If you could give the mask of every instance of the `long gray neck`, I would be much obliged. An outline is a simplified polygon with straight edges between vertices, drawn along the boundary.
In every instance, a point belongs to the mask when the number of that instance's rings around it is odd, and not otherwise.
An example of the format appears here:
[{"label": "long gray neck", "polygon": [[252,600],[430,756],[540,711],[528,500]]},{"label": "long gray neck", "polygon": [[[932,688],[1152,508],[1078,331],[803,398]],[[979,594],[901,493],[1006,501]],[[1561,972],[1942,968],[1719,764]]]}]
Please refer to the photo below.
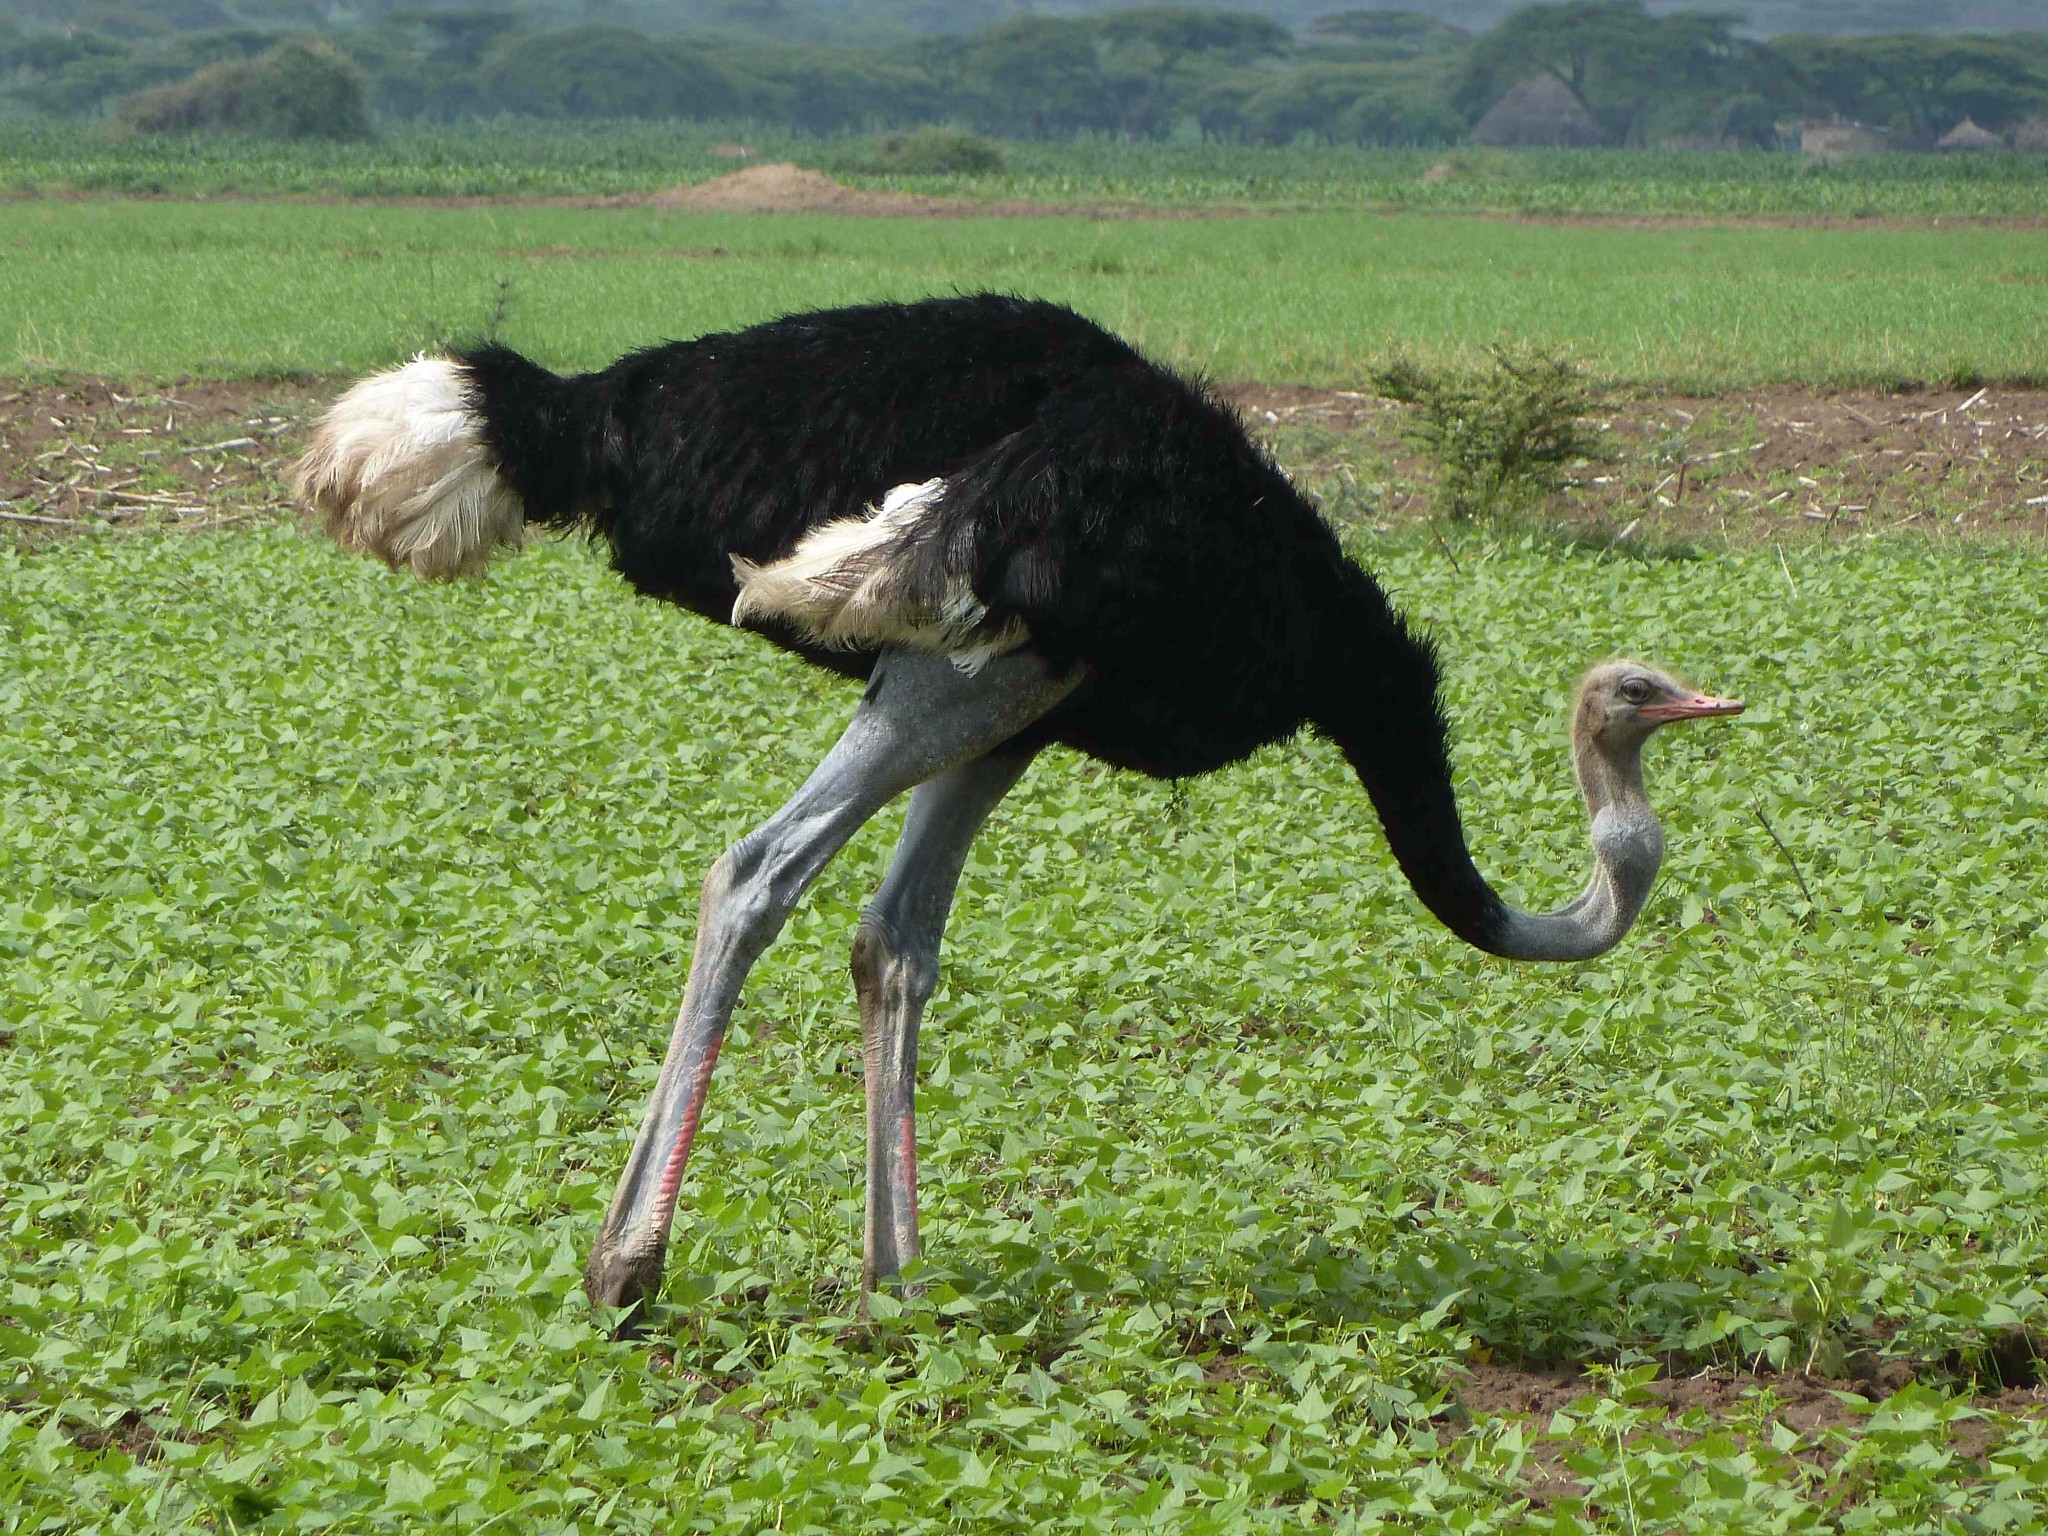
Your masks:
[{"label": "long gray neck", "polygon": [[1588,740],[1575,743],[1576,767],[1590,816],[1595,865],[1586,889],[1570,904],[1552,913],[1538,914],[1505,907],[1498,953],[1514,959],[1560,961],[1582,960],[1597,956],[1616,946],[1645,906],[1662,859],[1663,839],[1643,783],[1639,740],[1605,753]]},{"label": "long gray neck", "polygon": [[1618,942],[1647,899],[1661,856],[1661,838],[1643,788],[1638,742],[1614,752],[1599,751],[1582,698],[1572,715],[1575,762],[1594,825],[1595,871],[1583,894],[1558,912],[1532,915],[1506,905],[1471,859],[1458,809],[1434,650],[1388,609],[1384,598],[1363,572],[1346,565],[1350,589],[1340,604],[1354,627],[1331,638],[1329,672],[1313,713],[1316,723],[1342,749],[1372,800],[1395,858],[1421,902],[1455,934],[1482,950],[1511,959],[1578,960],[1600,955]]}]

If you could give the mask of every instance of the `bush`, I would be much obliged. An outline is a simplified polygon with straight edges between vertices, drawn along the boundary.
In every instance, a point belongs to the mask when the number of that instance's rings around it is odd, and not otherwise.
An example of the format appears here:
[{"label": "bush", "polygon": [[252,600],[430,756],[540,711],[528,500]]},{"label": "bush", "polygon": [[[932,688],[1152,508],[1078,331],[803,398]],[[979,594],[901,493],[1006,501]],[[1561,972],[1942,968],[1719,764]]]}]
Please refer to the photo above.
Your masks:
[{"label": "bush", "polygon": [[1456,520],[1518,515],[1561,486],[1573,462],[1606,456],[1600,438],[1581,420],[1594,406],[1583,371],[1568,360],[1536,349],[1517,351],[1495,346],[1493,370],[1476,377],[1461,377],[1402,358],[1373,376],[1381,394],[1420,408],[1404,429],[1410,440],[1434,462],[1432,501],[1437,514]]},{"label": "bush", "polygon": [[972,133],[936,126],[924,126],[908,132],[893,133],[849,147],[836,161],[834,169],[871,174],[942,175],[980,175],[1001,172],[1007,163],[1000,145]]},{"label": "bush", "polygon": [[118,104],[117,119],[133,132],[153,134],[204,131],[230,131],[286,139],[365,137],[369,131],[363,72],[348,56],[324,42],[290,40],[250,58],[229,60],[207,66],[180,81],[138,92]]}]

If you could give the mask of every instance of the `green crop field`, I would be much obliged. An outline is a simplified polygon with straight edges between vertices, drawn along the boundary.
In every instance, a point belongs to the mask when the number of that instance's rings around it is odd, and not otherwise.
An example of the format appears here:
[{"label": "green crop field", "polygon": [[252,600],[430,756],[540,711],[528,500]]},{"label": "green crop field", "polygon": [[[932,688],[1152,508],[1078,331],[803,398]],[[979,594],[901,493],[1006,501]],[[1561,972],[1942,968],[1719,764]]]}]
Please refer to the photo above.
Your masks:
[{"label": "green crop field", "polygon": [[258,143],[230,138],[124,139],[71,127],[0,123],[0,190],[19,193],[286,194],[340,197],[589,196],[651,191],[730,172],[736,163],[712,152],[721,141],[744,140],[760,159],[789,159],[849,176],[858,183],[981,199],[1028,198],[1058,202],[1331,206],[1626,216],[1672,215],[1919,219],[2048,217],[2048,158],[2021,155],[1946,157],[1887,155],[1834,164],[1759,152],[1386,150],[1353,147],[1085,142],[1004,144],[1004,170],[981,176],[880,175],[864,141],[806,139],[744,125],[626,124],[583,127],[528,123],[396,130],[365,143]]},{"label": "green crop field", "polygon": [[2048,242],[2037,231],[1746,227],[1620,228],[1350,212],[1207,220],[907,220],[518,207],[447,208],[29,201],[0,206],[0,368],[170,374],[340,373],[379,365],[500,322],[504,338],[561,367],[597,367],[633,345],[747,323],[794,308],[987,287],[1067,300],[1170,360],[1223,377],[1351,385],[1400,347],[1432,360],[1472,363],[1490,343],[1519,338],[1567,348],[1606,380],[1695,391],[1770,381],[1876,385],[1928,379],[2033,379],[2048,374]]},{"label": "green crop field", "polygon": [[[1574,669],[1613,648],[1643,650],[1755,705],[1737,725],[1672,733],[1652,753],[1673,856],[1644,924],[1610,959],[1560,970],[1478,958],[1428,922],[1393,872],[1363,796],[1332,750],[1309,740],[1175,791],[1054,754],[995,819],[965,881],[928,1030],[922,1103],[928,1288],[872,1327],[856,1326],[861,1112],[846,943],[892,839],[887,815],[836,862],[754,977],[687,1182],[657,1356],[603,1340],[580,1297],[580,1263],[651,1082],[707,861],[790,790],[835,734],[853,692],[735,634],[631,598],[577,545],[536,552],[474,587],[424,589],[280,530],[210,538],[103,539],[0,560],[0,946],[0,1188],[6,1189],[0,1499],[17,1530],[1151,1530],[1968,1531],[2036,1529],[2048,1513],[2048,1424],[1967,1395],[2027,1366],[2011,1342],[2043,1324],[2048,1202],[2048,892],[2042,850],[2048,611],[2038,554],[1991,547],[1752,551],[1671,567],[1503,546],[1476,563],[1396,541],[1370,557],[1447,645],[1467,813],[1481,862],[1534,903],[1576,888],[1584,838],[1557,719]],[[1484,1362],[1605,1361],[1568,1412],[1462,1419],[1446,1396]],[[1849,1372],[1865,1357],[1906,1372],[1845,1393],[1820,1430],[1778,1419],[1771,1367]],[[1739,1411],[1667,1410],[1648,1380],[1656,1368],[1765,1370]]]},{"label": "green crop field", "polygon": [[[0,187],[96,195],[0,201],[0,1528],[30,1532],[1166,1532],[2037,1533],[2048,1519],[2048,558],[2036,530],[2048,368],[2048,246],[2036,228],[1932,227],[1933,216],[2048,214],[2037,161],[1803,167],[1788,157],[1471,155],[1425,184],[1434,156],[1176,146],[1012,146],[1005,176],[920,191],[1266,206],[1218,218],[845,219],[560,206],[196,200],[185,193],[630,193],[722,171],[703,132],[419,133],[348,148],[92,143],[0,128]],[[1309,737],[1202,780],[1161,786],[1053,752],[996,814],[966,873],[924,1039],[919,1131],[927,1263],[860,1321],[862,1077],[846,947],[897,830],[887,812],[835,861],[755,972],[717,1073],[649,1342],[613,1344],[578,1283],[674,1015],[706,865],[793,789],[837,734],[856,693],[749,638],[630,596],[580,542],[543,545],[469,586],[425,588],[300,536],[275,509],[279,465],[339,376],[487,331],[564,369],[792,308],[989,286],[1065,299],[1174,362],[1228,379],[1352,388],[1392,355],[1465,367],[1499,341],[1566,348],[1628,415],[1599,516],[1653,524],[1633,559],[1613,531],[1572,547],[1530,524],[1418,525],[1422,475],[1383,409],[1256,417],[1335,509],[1356,552],[1444,645],[1462,803],[1478,860],[1514,900],[1549,907],[1579,889],[1588,853],[1560,717],[1578,668],[1629,651],[1752,702],[1741,721],[1669,730],[1649,754],[1670,857],[1643,922],[1601,962],[1516,968],[1464,949],[1414,902],[1338,753]],[[1533,222],[1483,211],[1882,216],[1860,227]],[[1969,380],[1961,393],[1891,399],[1872,387]]]}]

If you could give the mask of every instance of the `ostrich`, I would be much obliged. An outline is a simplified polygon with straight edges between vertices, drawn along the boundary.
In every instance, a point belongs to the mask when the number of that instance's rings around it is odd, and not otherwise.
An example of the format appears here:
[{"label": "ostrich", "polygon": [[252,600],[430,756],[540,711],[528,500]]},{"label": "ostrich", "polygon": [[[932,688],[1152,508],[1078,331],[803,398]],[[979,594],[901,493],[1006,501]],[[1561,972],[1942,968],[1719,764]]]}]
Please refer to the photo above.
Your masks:
[{"label": "ostrich", "polygon": [[913,1106],[919,1022],[936,985],[942,928],[970,845],[985,817],[1051,742],[1156,778],[1201,775],[1311,726],[1342,750],[1378,813],[1397,864],[1425,907],[1464,941],[1504,958],[1561,961],[1597,956],[1619,942],[1647,901],[1663,845],[1641,778],[1640,749],[1662,724],[1741,711],[1633,661],[1600,664],[1582,680],[1569,718],[1576,768],[1592,822],[1594,872],[1580,896],[1548,915],[1509,907],[1473,866],[1455,803],[1435,657],[1223,403],[1063,306],[979,295],[807,313],[633,353],[599,372],[563,378],[496,344],[423,358],[353,385],[326,414],[295,474],[295,489],[341,544],[432,579],[476,574],[529,523],[590,529],[637,591],[736,626],[867,684],[845,733],[791,800],[717,858],[705,879],[686,991],[659,1080],[590,1259],[585,1289],[632,1327],[660,1281],[676,1201],[722,1039],[747,974],[814,877],[855,831],[903,791],[911,801],[892,867],[859,921],[850,952],[864,1049],[867,1127],[864,1295],[919,1253]]}]

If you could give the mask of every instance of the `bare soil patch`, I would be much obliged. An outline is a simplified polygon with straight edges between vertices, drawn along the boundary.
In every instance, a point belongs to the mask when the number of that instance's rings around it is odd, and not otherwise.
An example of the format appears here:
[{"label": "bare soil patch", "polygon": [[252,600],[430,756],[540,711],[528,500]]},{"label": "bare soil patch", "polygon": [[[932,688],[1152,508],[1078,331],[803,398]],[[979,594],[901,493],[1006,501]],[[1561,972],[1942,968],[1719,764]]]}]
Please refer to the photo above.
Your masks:
[{"label": "bare soil patch", "polygon": [[[1818,392],[1776,388],[1708,399],[1674,397],[1618,403],[1603,419],[1613,447],[1613,462],[1590,465],[1541,512],[1568,531],[1642,549],[1677,540],[1773,541],[1801,536],[1839,538],[1897,531],[2026,538],[2048,534],[2048,390],[1993,387],[1977,390]],[[210,529],[289,513],[282,481],[313,419],[343,386],[340,380],[183,381],[161,387],[76,376],[54,381],[0,381],[0,526],[17,540],[59,538],[89,527]],[[1239,383],[1222,390],[1295,478],[1335,517],[1383,532],[1428,516],[1428,469],[1401,438],[1404,407],[1366,392]]]},{"label": "bare soil patch", "polygon": [[[887,218],[1073,218],[1103,221],[1237,218],[1300,211],[1294,206],[1208,205],[1153,205],[1138,203],[1064,203],[1013,198],[987,200],[865,188],[846,184],[821,171],[781,161],[755,164],[703,181],[679,183],[665,189],[597,194],[273,194],[232,192],[163,194],[66,190],[0,191],[0,202],[52,202],[145,201],[224,203],[270,202],[307,205],[454,209],[495,207],[603,210],[644,208],[686,212],[791,213]],[[753,152],[742,145],[713,146],[714,155],[745,161]],[[615,257],[632,253],[605,250],[588,254]]]},{"label": "bare soil patch", "polygon": [[[68,190],[0,191],[0,202],[51,202],[146,201],[224,203],[268,202],[312,205],[457,209],[481,207],[608,209],[648,208],[685,212],[792,213],[898,218],[1072,218],[1095,220],[1179,220],[1246,217],[1300,211],[1292,206],[1151,205],[1138,203],[1061,203],[1012,198],[987,200],[854,187],[818,170],[778,161],[751,165],[704,181],[680,183],[655,192],[633,191],[602,194],[273,194],[232,192],[159,194]],[[753,152],[741,144],[714,145],[712,153],[744,162]]]},{"label": "bare soil patch", "polygon": [[276,516],[286,509],[281,474],[302,445],[304,429],[333,392],[332,387],[285,381],[184,381],[164,387],[130,386],[104,379],[84,378],[44,384],[17,381],[0,389],[0,523],[18,539],[47,540],[92,528],[201,530],[239,525]]},{"label": "bare soil patch", "polygon": [[[1867,1414],[1867,1404],[1910,1384],[1916,1377],[1911,1363],[1895,1360],[1872,1364],[1869,1373],[1839,1380],[1800,1372],[1748,1373],[1716,1367],[1686,1376],[1668,1376],[1650,1383],[1643,1391],[1677,1415],[1696,1408],[1723,1419],[1760,1394],[1769,1393],[1772,1418],[1802,1433],[1853,1427]],[[1468,1380],[1455,1387],[1454,1398],[1473,1418],[1509,1416],[1546,1419],[1584,1399],[1605,1395],[1605,1385],[1578,1367],[1521,1368],[1492,1364],[1472,1364],[1462,1368]],[[2031,1406],[2048,1410],[2048,1396]],[[1861,1410],[1850,1398],[1866,1400]]]},{"label": "bare soil patch", "polygon": [[[1849,1359],[1849,1376],[1839,1379],[1797,1371],[1749,1372],[1717,1367],[1682,1376],[1665,1376],[1630,1392],[1639,1401],[1662,1406],[1665,1432],[1682,1445],[1698,1438],[1702,1427],[1729,1431],[1749,1443],[1771,1444],[1774,1429],[1791,1432],[1790,1454],[1828,1479],[1877,1403],[1914,1382],[1919,1374],[1913,1362],[1863,1352]],[[1588,1490],[1566,1461],[1573,1444],[1570,1434],[1550,1435],[1548,1428],[1555,1416],[1608,1394],[1609,1384],[1576,1365],[1525,1368],[1475,1362],[1464,1367],[1451,1395],[1469,1421],[1508,1418],[1528,1421],[1538,1434],[1524,1474],[1524,1491],[1538,1504],[1585,1496]],[[1948,1442],[1963,1456],[1979,1463],[2004,1435],[1998,1417],[2048,1419],[2048,1388],[2040,1384],[1981,1392],[1971,1400],[1976,1416],[1958,1420],[1947,1427]]]},{"label": "bare soil patch", "polygon": [[925,215],[948,200],[895,192],[870,191],[847,186],[822,173],[784,161],[745,168],[704,182],[684,184],[653,195],[647,201],[652,207],[688,211],[837,213],[892,216]]},{"label": "bare soil patch", "polygon": [[[1588,465],[1542,512],[1574,532],[1627,534],[1637,544],[1682,539],[1777,539],[1802,535],[1849,536],[1892,530],[2039,536],[2048,532],[2048,389],[1993,386],[1975,389],[1828,392],[1777,386],[1710,398],[1672,397],[1618,402],[1598,418],[1610,439],[1611,462]],[[1405,408],[1361,390],[1341,391],[1240,384],[1221,389],[1300,482],[1322,497],[1331,514],[1384,528],[1427,509],[1427,467],[1401,436]]]},{"label": "bare soil patch", "polygon": [[[1332,206],[1308,197],[1241,203],[1060,202],[1015,198],[989,200],[856,187],[794,162],[749,163],[756,151],[731,141],[711,146],[711,155],[740,162],[742,169],[700,182],[685,182],[652,192],[637,190],[606,193],[390,193],[203,191],[155,192],[58,187],[0,189],[0,202],[68,202],[275,203],[335,206],[460,209],[486,207],[599,209],[652,208],[690,211],[829,214],[853,217],[952,218],[1075,218],[1095,220],[1194,220],[1275,217],[1311,212],[1350,212],[1360,217],[1398,216],[1555,226],[1668,230],[1758,227],[1840,230],[1989,229],[2048,230],[2048,216],[2015,214],[1850,216],[1788,213],[1649,214],[1527,210],[1503,206],[1413,207],[1393,200]],[[1456,169],[1440,163],[1419,175],[1418,182],[1429,186],[1458,178]],[[1999,281],[2032,281],[2024,276]]]},{"label": "bare soil patch", "polygon": [[163,1434],[137,1410],[129,1409],[104,1426],[67,1427],[73,1441],[80,1449],[90,1452],[115,1451],[136,1463],[156,1461],[164,1457],[163,1442],[167,1440],[193,1445],[204,1445],[208,1436],[175,1429]]},{"label": "bare soil patch", "polygon": [[1252,210],[1241,208],[1154,207],[1115,204],[1067,205],[1014,199],[989,201],[860,188],[841,183],[825,173],[784,161],[751,166],[704,182],[682,184],[655,194],[610,200],[621,206],[638,205],[676,211],[828,214],[859,217],[960,218],[1076,217],[1095,219],[1168,219],[1245,216]]}]

